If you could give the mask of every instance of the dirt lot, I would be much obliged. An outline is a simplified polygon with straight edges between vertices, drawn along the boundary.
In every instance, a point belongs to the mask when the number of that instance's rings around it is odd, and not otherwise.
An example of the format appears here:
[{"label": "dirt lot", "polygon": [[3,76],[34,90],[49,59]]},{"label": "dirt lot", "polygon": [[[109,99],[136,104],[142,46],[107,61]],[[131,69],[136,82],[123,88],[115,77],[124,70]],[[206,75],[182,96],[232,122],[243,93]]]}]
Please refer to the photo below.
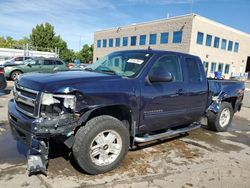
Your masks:
[{"label": "dirt lot", "polygon": [[[250,187],[250,105],[250,91],[248,90],[245,95],[245,105],[240,113],[237,113],[233,121],[232,126],[228,132],[222,133],[217,133],[202,129],[195,130],[184,136],[169,139],[162,141],[152,142],[141,146],[129,153],[119,168],[103,175],[92,176],[81,173],[78,169],[65,147],[58,145],[53,146],[55,151],[51,155],[47,178],[42,175],[28,177],[26,171],[26,161],[25,157],[27,150],[25,146],[18,142],[14,141],[9,130],[7,120],[7,103],[12,94],[0,96],[0,187],[61,187],[133,187],[137,188],[142,187],[178,187],[182,188],[195,187]],[[9,81],[9,89],[13,83]],[[250,89],[250,83],[245,86]]]}]

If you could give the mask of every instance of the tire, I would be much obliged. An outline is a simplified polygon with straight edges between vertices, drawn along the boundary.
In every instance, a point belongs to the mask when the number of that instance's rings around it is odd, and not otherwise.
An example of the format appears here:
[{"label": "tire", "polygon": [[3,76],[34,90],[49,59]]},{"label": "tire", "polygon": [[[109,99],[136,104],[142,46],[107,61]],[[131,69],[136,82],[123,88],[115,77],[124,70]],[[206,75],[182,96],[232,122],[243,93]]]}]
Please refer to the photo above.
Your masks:
[{"label": "tire", "polygon": [[22,72],[18,70],[14,71],[13,71],[10,76],[10,77],[12,81],[16,81],[17,80],[17,76],[21,74],[22,74]]},{"label": "tire", "polygon": [[[75,141],[73,147],[73,155],[80,168],[87,173],[92,175],[104,173],[112,170],[118,166],[121,162],[127,153],[129,148],[130,139],[129,138],[129,132],[122,122],[115,118],[111,116],[106,115],[102,115],[94,118],[88,121],[85,126],[81,127],[77,132],[75,136]],[[113,135],[113,139],[110,139],[108,145],[108,138]],[[112,153],[111,146],[115,152]],[[90,147],[95,147],[95,149],[92,148],[92,152]],[[104,159],[104,156],[109,158]]]},{"label": "tire", "polygon": [[234,113],[233,109],[231,104],[227,102],[222,102],[218,113],[217,114],[213,112],[210,111],[208,114],[208,129],[219,132],[222,132],[227,131],[228,128],[231,124]]}]

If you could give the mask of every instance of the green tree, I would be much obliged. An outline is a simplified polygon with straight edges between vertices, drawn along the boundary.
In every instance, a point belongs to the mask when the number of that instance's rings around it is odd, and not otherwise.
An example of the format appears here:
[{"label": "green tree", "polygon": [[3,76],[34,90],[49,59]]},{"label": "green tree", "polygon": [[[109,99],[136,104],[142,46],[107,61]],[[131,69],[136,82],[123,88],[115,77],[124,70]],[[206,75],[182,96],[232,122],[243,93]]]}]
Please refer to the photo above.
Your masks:
[{"label": "green tree", "polygon": [[93,45],[90,45],[90,46],[86,44],[84,45],[83,46],[83,47],[77,55],[76,57],[79,58],[82,63],[88,63],[93,61]]}]

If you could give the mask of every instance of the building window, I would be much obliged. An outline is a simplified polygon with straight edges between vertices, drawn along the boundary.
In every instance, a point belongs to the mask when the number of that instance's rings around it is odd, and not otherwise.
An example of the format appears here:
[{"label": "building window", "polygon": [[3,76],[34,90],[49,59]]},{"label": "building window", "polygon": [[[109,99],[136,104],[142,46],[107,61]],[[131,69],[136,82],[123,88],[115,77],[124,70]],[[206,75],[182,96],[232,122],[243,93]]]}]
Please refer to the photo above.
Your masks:
[{"label": "building window", "polygon": [[213,73],[216,71],[216,63],[212,62],[210,72]]},{"label": "building window", "polygon": [[211,46],[212,42],[212,35],[207,35],[206,38],[206,46]]},{"label": "building window", "polygon": [[128,44],[128,37],[123,37],[123,46],[127,46]]},{"label": "building window", "polygon": [[139,45],[145,45],[146,43],[146,35],[140,35],[140,40]]},{"label": "building window", "polygon": [[226,49],[226,45],[227,41],[226,39],[222,39],[221,49],[225,49],[224,50]]},{"label": "building window", "polygon": [[209,62],[204,61],[203,64],[204,69],[206,73],[207,73],[209,65]]},{"label": "building window", "polygon": [[97,48],[101,48],[101,40],[97,40]]},{"label": "building window", "polygon": [[157,35],[155,34],[150,34],[149,46],[150,45],[155,45],[156,43],[156,39]]},{"label": "building window", "polygon": [[177,31],[173,32],[173,43],[181,43],[182,41],[182,31]]},{"label": "building window", "polygon": [[223,66],[224,64],[223,63],[219,63],[218,67],[218,71],[222,73],[223,71]]},{"label": "building window", "polygon": [[231,65],[227,64],[226,63],[224,73],[227,74],[229,74],[230,66]]},{"label": "building window", "polygon": [[214,46],[215,48],[219,48],[220,37],[219,39],[219,37],[215,37],[214,42]]},{"label": "building window", "polygon": [[203,40],[204,34],[202,32],[198,32],[197,35],[197,44],[201,44],[202,45],[203,44]]},{"label": "building window", "polygon": [[112,38],[110,39],[109,40],[109,47],[113,47],[113,38]]},{"label": "building window", "polygon": [[103,39],[103,48],[106,48],[107,46],[107,39]]},{"label": "building window", "polygon": [[136,36],[131,36],[130,46],[131,44],[131,46],[135,46],[136,44]]},{"label": "building window", "polygon": [[232,51],[233,46],[233,42],[231,41],[229,41],[228,46],[228,51]]},{"label": "building window", "polygon": [[169,33],[167,32],[163,32],[165,33],[161,33],[160,40],[160,44],[167,44],[168,43],[168,39]]},{"label": "building window", "polygon": [[239,43],[237,42],[235,42],[234,47],[234,52],[238,52],[239,47]]},{"label": "building window", "polygon": [[115,45],[117,47],[121,46],[120,45],[120,38],[116,38]]}]

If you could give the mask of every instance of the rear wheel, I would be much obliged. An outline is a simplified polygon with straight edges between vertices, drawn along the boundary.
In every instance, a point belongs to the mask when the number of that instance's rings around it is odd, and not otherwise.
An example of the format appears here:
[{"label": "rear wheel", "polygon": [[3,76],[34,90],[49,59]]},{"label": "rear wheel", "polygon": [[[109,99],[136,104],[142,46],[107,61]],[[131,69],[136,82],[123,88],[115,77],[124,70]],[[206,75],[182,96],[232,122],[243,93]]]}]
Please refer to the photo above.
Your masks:
[{"label": "rear wheel", "polygon": [[77,132],[75,136],[75,142],[73,146],[73,154],[75,159],[81,168],[81,169],[90,174],[98,174],[107,172],[113,169],[118,166],[127,153],[129,146],[129,133],[127,129],[122,122],[117,119],[107,115],[103,115],[94,118],[88,121],[85,126],[80,128]]},{"label": "rear wheel", "polygon": [[219,112],[217,114],[213,112],[209,112],[208,115],[208,128],[212,130],[220,132],[222,131],[226,131],[230,125],[232,120],[232,118],[234,114],[234,112],[231,104],[227,102],[222,102],[221,105]]},{"label": "rear wheel", "polygon": [[15,81],[15,79],[16,81],[18,77],[21,73],[22,75],[22,72],[17,70],[15,71],[13,71],[10,76],[11,80]]}]

